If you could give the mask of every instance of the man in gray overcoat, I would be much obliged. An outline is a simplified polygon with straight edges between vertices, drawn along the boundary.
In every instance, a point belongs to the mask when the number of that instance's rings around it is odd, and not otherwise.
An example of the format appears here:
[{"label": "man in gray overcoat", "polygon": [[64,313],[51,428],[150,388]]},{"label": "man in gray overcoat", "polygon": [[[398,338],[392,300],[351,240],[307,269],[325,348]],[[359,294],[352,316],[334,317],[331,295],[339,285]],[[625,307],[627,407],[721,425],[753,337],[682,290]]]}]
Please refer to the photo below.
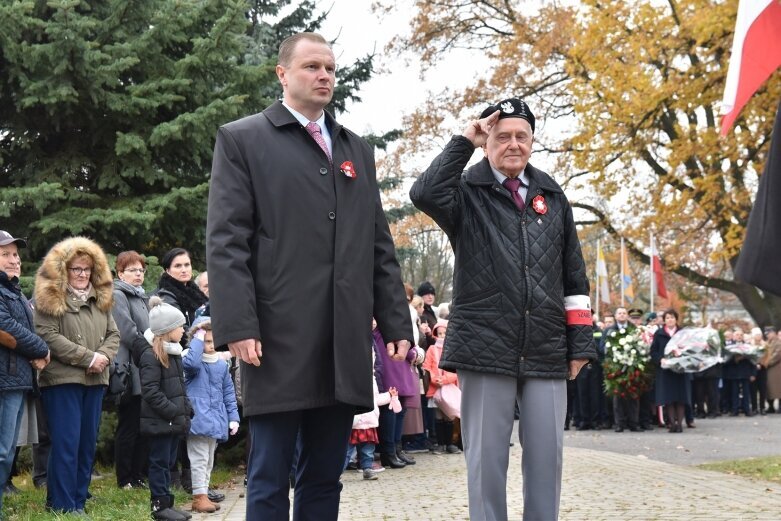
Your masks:
[{"label": "man in gray overcoat", "polygon": [[[440,368],[457,372],[462,392],[461,417],[462,437],[467,464],[470,521],[503,521],[507,519],[506,484],[509,458],[508,441],[511,435],[516,402],[520,413],[519,432],[523,453],[524,520],[555,520],[559,512],[564,422],[566,411],[566,378],[574,379],[583,365],[597,357],[592,335],[588,280],[569,201],[553,178],[529,164],[534,137],[535,117],[524,101],[512,97],[488,108],[458,136],[454,136],[424,174],[417,179],[410,192],[413,204],[433,218],[448,235],[455,254],[453,303]],[[482,147],[485,159],[463,172],[477,147]]]},{"label": "man in gray overcoat", "polygon": [[388,343],[388,353],[402,364],[413,338],[408,307],[392,240],[380,200],[372,148],[365,141],[341,125],[324,109],[332,99],[335,80],[335,58],[329,45],[319,34],[299,33],[281,43],[276,71],[284,92],[283,99],[256,114],[220,127],[216,141],[208,206],[207,247],[211,311],[216,345],[226,344],[241,361],[244,415],[249,416],[252,445],[248,469],[247,520],[289,520],[288,477],[292,465],[295,469],[294,519],[336,520],[338,513],[341,474],[354,413],[373,410],[371,327],[373,315]]}]

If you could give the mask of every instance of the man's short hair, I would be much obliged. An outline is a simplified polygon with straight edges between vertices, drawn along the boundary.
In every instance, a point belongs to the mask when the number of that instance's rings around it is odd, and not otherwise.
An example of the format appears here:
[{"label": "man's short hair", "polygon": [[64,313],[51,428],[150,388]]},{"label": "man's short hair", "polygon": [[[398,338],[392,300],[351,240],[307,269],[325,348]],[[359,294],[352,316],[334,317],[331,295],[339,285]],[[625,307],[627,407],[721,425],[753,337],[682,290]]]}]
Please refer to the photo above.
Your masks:
[{"label": "man's short hair", "polygon": [[289,67],[291,63],[292,58],[295,48],[299,41],[306,40],[327,45],[330,47],[330,44],[324,37],[317,33],[309,32],[303,32],[301,33],[297,33],[286,38],[280,45],[278,53],[278,64],[284,67]]}]

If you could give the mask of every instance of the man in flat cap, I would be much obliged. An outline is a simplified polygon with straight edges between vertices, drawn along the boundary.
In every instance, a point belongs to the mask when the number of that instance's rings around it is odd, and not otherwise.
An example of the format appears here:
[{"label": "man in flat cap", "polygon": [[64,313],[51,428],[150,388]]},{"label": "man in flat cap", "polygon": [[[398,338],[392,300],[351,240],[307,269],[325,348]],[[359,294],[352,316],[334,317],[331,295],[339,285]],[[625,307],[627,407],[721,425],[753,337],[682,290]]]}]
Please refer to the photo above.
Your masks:
[{"label": "man in flat cap", "polygon": [[48,345],[35,333],[32,310],[28,301],[20,289],[19,280],[21,273],[21,259],[18,249],[26,247],[26,241],[20,238],[16,238],[6,231],[0,229],[0,426],[0,508],[0,519],[2,515],[3,490],[9,478],[27,395],[33,390],[36,376],[35,370],[43,369],[50,360]]},{"label": "man in flat cap", "polygon": [[[506,486],[509,451],[505,448],[511,435],[516,402],[520,410],[519,436],[523,451],[524,520],[557,519],[561,484],[563,433],[566,410],[566,378],[574,378],[585,363],[596,358],[589,301],[589,284],[570,204],[554,178],[529,164],[536,121],[526,102],[512,97],[489,107],[459,135],[454,137],[410,190],[413,204],[433,218],[448,235],[455,253],[454,293],[446,342],[440,368],[457,372],[462,391],[461,427],[467,465],[470,520],[507,520]],[[484,151],[483,161],[463,171],[478,146]]]}]

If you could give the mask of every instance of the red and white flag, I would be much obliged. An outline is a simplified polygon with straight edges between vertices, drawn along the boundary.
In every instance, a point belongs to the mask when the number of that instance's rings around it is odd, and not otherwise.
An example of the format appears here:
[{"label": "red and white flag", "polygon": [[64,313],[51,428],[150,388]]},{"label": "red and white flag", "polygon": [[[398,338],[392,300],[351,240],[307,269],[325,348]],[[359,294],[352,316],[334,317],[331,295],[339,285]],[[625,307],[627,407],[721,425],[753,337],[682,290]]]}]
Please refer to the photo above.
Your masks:
[{"label": "red and white flag", "polygon": [[738,8],[736,25],[731,55],[722,104],[722,118],[721,135],[726,135],[745,104],[771,74],[781,66],[781,0],[740,0]]},{"label": "red and white flag", "polygon": [[656,293],[659,297],[667,298],[667,292],[664,280],[664,275],[658,251],[652,237],[652,265],[653,277]]}]

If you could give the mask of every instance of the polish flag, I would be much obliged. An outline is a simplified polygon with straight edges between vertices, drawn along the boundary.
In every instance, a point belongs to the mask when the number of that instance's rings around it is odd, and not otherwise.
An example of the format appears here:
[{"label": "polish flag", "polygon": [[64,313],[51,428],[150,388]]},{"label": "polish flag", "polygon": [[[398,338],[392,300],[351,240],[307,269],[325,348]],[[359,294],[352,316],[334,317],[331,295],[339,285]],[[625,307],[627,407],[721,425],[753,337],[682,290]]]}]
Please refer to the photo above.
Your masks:
[{"label": "polish flag", "polygon": [[657,295],[662,298],[667,298],[667,292],[664,280],[664,274],[660,259],[660,257],[657,249],[655,243],[652,243],[652,267],[654,282]]},{"label": "polish flag", "polygon": [[762,84],[781,64],[781,2],[777,0],[740,0],[738,8],[736,25],[731,55],[722,104],[722,119],[721,136],[726,135],[743,107]]}]

